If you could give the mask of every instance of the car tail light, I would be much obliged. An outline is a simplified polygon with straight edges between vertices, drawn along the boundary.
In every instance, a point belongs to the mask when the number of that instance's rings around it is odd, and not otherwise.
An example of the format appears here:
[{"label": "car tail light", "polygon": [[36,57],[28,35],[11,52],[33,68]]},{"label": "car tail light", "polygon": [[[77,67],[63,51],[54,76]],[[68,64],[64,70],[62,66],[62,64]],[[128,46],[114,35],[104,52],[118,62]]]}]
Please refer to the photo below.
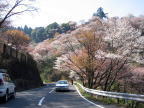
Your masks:
[{"label": "car tail light", "polygon": [[0,85],[3,85],[4,83],[2,79],[0,79]]}]

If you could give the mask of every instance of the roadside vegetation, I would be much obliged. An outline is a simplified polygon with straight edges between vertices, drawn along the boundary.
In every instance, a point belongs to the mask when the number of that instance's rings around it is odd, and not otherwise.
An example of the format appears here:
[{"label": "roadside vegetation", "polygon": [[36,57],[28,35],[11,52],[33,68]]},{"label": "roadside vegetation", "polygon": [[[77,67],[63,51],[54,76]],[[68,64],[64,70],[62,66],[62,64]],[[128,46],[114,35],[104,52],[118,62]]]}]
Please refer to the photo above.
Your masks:
[{"label": "roadside vegetation", "polygon": [[52,57],[54,58],[48,58],[44,61],[39,61],[39,65],[38,63],[39,67],[39,68],[42,80],[47,83],[54,82],[55,82],[61,79],[68,79],[69,81],[69,76],[68,78],[69,74],[68,73],[62,72],[58,72],[53,68],[55,64],[54,63],[55,59],[56,61],[56,57]]},{"label": "roadside vegetation", "polygon": [[111,98],[100,96],[95,95],[85,92],[77,83],[76,85],[78,88],[81,94],[86,98],[92,101],[96,101],[101,102],[105,104],[113,104],[126,108],[143,108],[144,106],[144,104],[143,103],[134,101],[121,99]]},{"label": "roadside vegetation", "polygon": [[[107,91],[111,91],[128,93],[143,94],[144,92],[144,84],[143,75],[144,77],[143,66],[144,62],[143,55],[144,28],[143,24],[144,18],[143,16],[138,17],[132,16],[133,15],[120,18],[118,17],[107,18],[105,13],[102,14],[102,9],[99,9],[100,13],[98,14],[95,13],[91,19],[83,24],[77,27],[77,29],[67,33],[58,35],[52,39],[45,40],[37,45],[31,50],[31,54],[34,55],[35,59],[40,63],[39,61],[42,61],[48,64],[47,59],[54,57],[56,58],[50,62],[52,68],[51,72],[58,75],[58,76],[65,75],[65,78],[76,80],[80,80],[84,86],[89,88]],[[50,80],[53,78],[48,78],[52,75],[41,73]],[[46,64],[43,71],[43,72],[48,70]],[[117,102],[117,99],[111,100],[112,101]],[[119,101],[123,104],[123,99]],[[98,16],[100,15],[105,15],[102,17]],[[62,79],[60,76],[58,79]],[[105,100],[105,98],[102,99]],[[134,102],[129,102],[132,103]]]}]

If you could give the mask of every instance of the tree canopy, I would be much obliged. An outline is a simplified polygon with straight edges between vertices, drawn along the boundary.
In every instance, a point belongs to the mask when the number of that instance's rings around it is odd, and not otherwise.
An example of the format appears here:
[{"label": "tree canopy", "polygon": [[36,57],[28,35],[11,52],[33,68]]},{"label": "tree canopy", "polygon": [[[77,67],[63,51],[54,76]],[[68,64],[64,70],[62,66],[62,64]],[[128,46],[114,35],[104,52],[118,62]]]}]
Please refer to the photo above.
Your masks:
[{"label": "tree canopy", "polygon": [[102,19],[105,18],[107,18],[107,13],[104,13],[103,8],[101,7],[99,8],[98,8],[97,12],[92,15],[95,16],[96,16]]},{"label": "tree canopy", "polygon": [[10,45],[11,45],[17,49],[21,49],[25,47],[27,44],[28,46],[29,41],[30,43],[30,39],[24,32],[17,30],[9,30],[4,33],[5,35],[3,37],[3,38],[7,44],[8,43]]},{"label": "tree canopy", "polygon": [[45,28],[43,27],[37,27],[33,29],[30,27],[29,28],[26,24],[24,27],[18,27],[13,29],[17,29],[22,31],[28,35],[29,35],[29,37],[33,40],[31,41],[37,42],[35,43],[42,42],[44,40],[54,38],[56,35],[68,32],[69,31],[75,30],[76,26],[76,23],[75,22],[71,22],[59,24],[57,22],[53,22],[55,23],[50,24],[46,27]]}]

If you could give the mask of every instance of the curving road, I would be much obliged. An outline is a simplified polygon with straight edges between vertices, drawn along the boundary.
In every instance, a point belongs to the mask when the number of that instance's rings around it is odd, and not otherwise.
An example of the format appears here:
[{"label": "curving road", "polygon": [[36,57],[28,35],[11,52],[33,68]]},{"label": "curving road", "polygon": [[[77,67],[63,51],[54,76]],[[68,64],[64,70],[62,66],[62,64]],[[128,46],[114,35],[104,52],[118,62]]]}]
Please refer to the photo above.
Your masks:
[{"label": "curving road", "polygon": [[22,92],[18,92],[16,98],[17,99],[12,99],[6,103],[0,103],[0,108],[118,108],[117,106],[113,105],[106,105],[96,102],[93,104],[87,101],[80,96],[76,90],[74,86],[70,86],[71,90],[70,92],[55,92],[54,89],[54,84],[48,84],[48,85],[41,88],[39,88]]}]

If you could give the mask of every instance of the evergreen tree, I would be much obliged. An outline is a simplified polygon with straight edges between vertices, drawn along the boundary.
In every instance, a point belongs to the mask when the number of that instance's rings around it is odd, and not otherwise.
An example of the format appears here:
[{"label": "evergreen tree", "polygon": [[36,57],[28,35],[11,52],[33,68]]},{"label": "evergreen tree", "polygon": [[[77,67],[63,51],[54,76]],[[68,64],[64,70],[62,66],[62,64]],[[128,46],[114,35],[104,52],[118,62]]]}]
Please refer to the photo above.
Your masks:
[{"label": "evergreen tree", "polygon": [[93,16],[97,16],[102,19],[105,18],[107,18],[107,13],[104,13],[103,8],[101,7],[99,8],[98,8],[97,12],[93,14]]},{"label": "evergreen tree", "polygon": [[46,39],[47,39],[47,35],[45,31],[44,27],[38,27],[34,29],[31,34],[32,38],[35,42],[40,42]]},{"label": "evergreen tree", "polygon": [[63,23],[61,26],[62,32],[65,33],[71,29],[70,25],[68,24],[70,23]]}]

